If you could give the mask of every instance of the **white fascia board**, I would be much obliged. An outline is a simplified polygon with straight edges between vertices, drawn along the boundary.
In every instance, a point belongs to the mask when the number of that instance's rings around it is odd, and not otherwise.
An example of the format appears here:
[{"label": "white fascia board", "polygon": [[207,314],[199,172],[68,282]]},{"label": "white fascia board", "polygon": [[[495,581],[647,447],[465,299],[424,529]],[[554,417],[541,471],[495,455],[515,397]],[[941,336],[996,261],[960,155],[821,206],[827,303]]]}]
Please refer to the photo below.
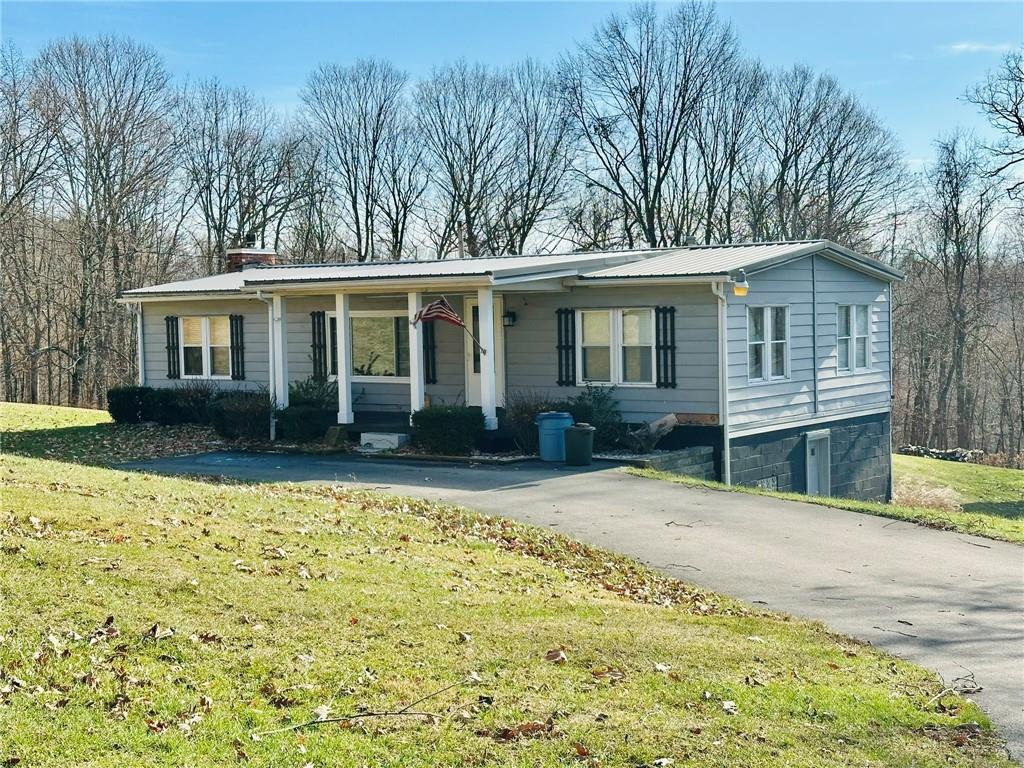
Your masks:
[{"label": "white fascia board", "polygon": [[534,282],[541,282],[547,280],[554,280],[578,276],[579,269],[566,269],[562,271],[533,273],[503,277],[498,277],[493,280],[493,284],[495,288],[503,286]]},{"label": "white fascia board", "polygon": [[770,422],[739,426],[729,431],[729,437],[741,437],[778,431],[805,426],[811,426],[827,422],[847,420],[864,416],[891,412],[891,407],[887,405],[867,408],[826,412],[811,416],[801,417],[794,417],[787,420],[774,420]]},{"label": "white fascia board", "polygon": [[240,293],[236,291],[213,293],[207,292],[146,293],[148,294],[122,296],[115,299],[117,304],[131,304],[151,302],[210,300],[240,299],[244,300],[257,298],[255,293]]},{"label": "white fascia board", "polygon": [[355,279],[341,280],[271,282],[247,283],[243,289],[243,295],[258,290],[284,296],[313,296],[325,294],[346,293],[380,293],[381,289],[395,293],[424,292],[435,292],[446,289],[462,288],[475,290],[480,287],[487,287],[494,284],[489,274],[477,276],[461,276],[418,278]]}]

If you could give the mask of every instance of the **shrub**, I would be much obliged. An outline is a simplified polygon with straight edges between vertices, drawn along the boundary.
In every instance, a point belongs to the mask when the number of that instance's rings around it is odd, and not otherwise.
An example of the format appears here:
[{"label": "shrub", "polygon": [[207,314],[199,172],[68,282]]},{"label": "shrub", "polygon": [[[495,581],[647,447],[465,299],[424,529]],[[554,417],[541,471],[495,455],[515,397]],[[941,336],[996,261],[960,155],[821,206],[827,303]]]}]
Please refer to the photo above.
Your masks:
[{"label": "shrub", "polygon": [[270,420],[273,409],[269,393],[262,391],[249,392],[237,391],[217,396],[209,407],[210,422],[217,433],[223,437],[233,439],[266,440],[269,436]]},{"label": "shrub", "polygon": [[302,381],[289,383],[289,405],[298,406],[315,406],[337,410],[338,397],[337,382],[324,379],[317,379],[312,376]]},{"label": "shrub", "polygon": [[141,400],[141,417],[143,421],[153,421],[163,425],[175,425],[188,423],[209,424],[209,406],[214,397],[220,393],[212,382],[198,381],[179,385],[174,388],[146,388]]},{"label": "shrub", "polygon": [[309,442],[323,438],[327,430],[337,424],[337,407],[327,408],[311,405],[299,405],[291,404],[286,408],[276,412],[277,428],[277,437],[298,443]]},{"label": "shrub", "polygon": [[540,392],[528,390],[512,390],[506,396],[502,424],[521,451],[528,454],[535,454],[539,451],[538,440],[538,429],[535,423],[537,414],[548,411],[566,410],[566,404],[557,402]]},{"label": "shrub", "polygon": [[567,408],[576,423],[587,423],[596,428],[594,436],[594,448],[598,451],[610,449],[620,445],[625,437],[626,431],[614,394],[615,387],[602,387],[587,385],[584,391],[568,400]]},{"label": "shrub", "polygon": [[417,444],[428,452],[445,455],[456,455],[467,454],[474,448],[484,432],[484,418],[481,410],[462,406],[431,406],[415,412],[412,416],[412,424],[415,429],[415,439]]},{"label": "shrub", "polygon": [[122,386],[109,389],[107,393],[107,405],[108,411],[116,423],[137,423],[143,420],[143,400],[147,392],[153,391],[149,387],[139,386]]},{"label": "shrub", "polygon": [[143,421],[150,421],[165,425],[172,425],[182,423],[175,390],[164,388],[153,388],[143,393],[141,405],[141,417]]},{"label": "shrub", "polygon": [[209,407],[214,398],[221,394],[216,384],[210,381],[193,381],[180,384],[173,390],[177,404],[179,423],[189,423],[206,424],[210,422]]}]

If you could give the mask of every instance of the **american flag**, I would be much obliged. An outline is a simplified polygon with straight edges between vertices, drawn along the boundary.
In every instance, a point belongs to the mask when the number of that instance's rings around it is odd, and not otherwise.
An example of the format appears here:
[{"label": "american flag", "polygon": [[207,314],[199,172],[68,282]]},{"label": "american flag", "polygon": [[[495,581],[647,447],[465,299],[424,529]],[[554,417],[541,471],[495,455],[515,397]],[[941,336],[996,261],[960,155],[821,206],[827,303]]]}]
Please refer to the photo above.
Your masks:
[{"label": "american flag", "polygon": [[465,323],[446,300],[442,297],[424,306],[414,317],[412,323],[415,324],[422,321],[440,320],[463,328],[467,328]]}]

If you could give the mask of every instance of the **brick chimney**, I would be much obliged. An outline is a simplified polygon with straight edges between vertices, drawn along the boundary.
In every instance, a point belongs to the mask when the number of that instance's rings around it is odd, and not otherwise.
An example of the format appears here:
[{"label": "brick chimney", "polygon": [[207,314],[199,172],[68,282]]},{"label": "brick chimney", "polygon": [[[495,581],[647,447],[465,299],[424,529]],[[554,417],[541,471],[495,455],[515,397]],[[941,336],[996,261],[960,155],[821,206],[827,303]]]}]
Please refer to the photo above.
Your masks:
[{"label": "brick chimney", "polygon": [[232,247],[225,250],[226,272],[233,272],[240,271],[251,266],[272,265],[276,264],[276,252],[272,249],[264,249],[252,247]]}]

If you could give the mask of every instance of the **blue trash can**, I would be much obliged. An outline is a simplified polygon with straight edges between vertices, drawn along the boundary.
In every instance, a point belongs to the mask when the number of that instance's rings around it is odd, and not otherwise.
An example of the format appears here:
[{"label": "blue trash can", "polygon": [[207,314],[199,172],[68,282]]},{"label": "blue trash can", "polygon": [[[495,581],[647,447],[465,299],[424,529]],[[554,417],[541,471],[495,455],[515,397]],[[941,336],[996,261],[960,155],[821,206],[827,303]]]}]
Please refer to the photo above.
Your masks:
[{"label": "blue trash can", "polygon": [[574,424],[571,414],[564,412],[545,412],[537,415],[535,421],[539,431],[539,452],[541,460],[551,462],[565,461],[565,444],[564,440],[565,430]]}]

